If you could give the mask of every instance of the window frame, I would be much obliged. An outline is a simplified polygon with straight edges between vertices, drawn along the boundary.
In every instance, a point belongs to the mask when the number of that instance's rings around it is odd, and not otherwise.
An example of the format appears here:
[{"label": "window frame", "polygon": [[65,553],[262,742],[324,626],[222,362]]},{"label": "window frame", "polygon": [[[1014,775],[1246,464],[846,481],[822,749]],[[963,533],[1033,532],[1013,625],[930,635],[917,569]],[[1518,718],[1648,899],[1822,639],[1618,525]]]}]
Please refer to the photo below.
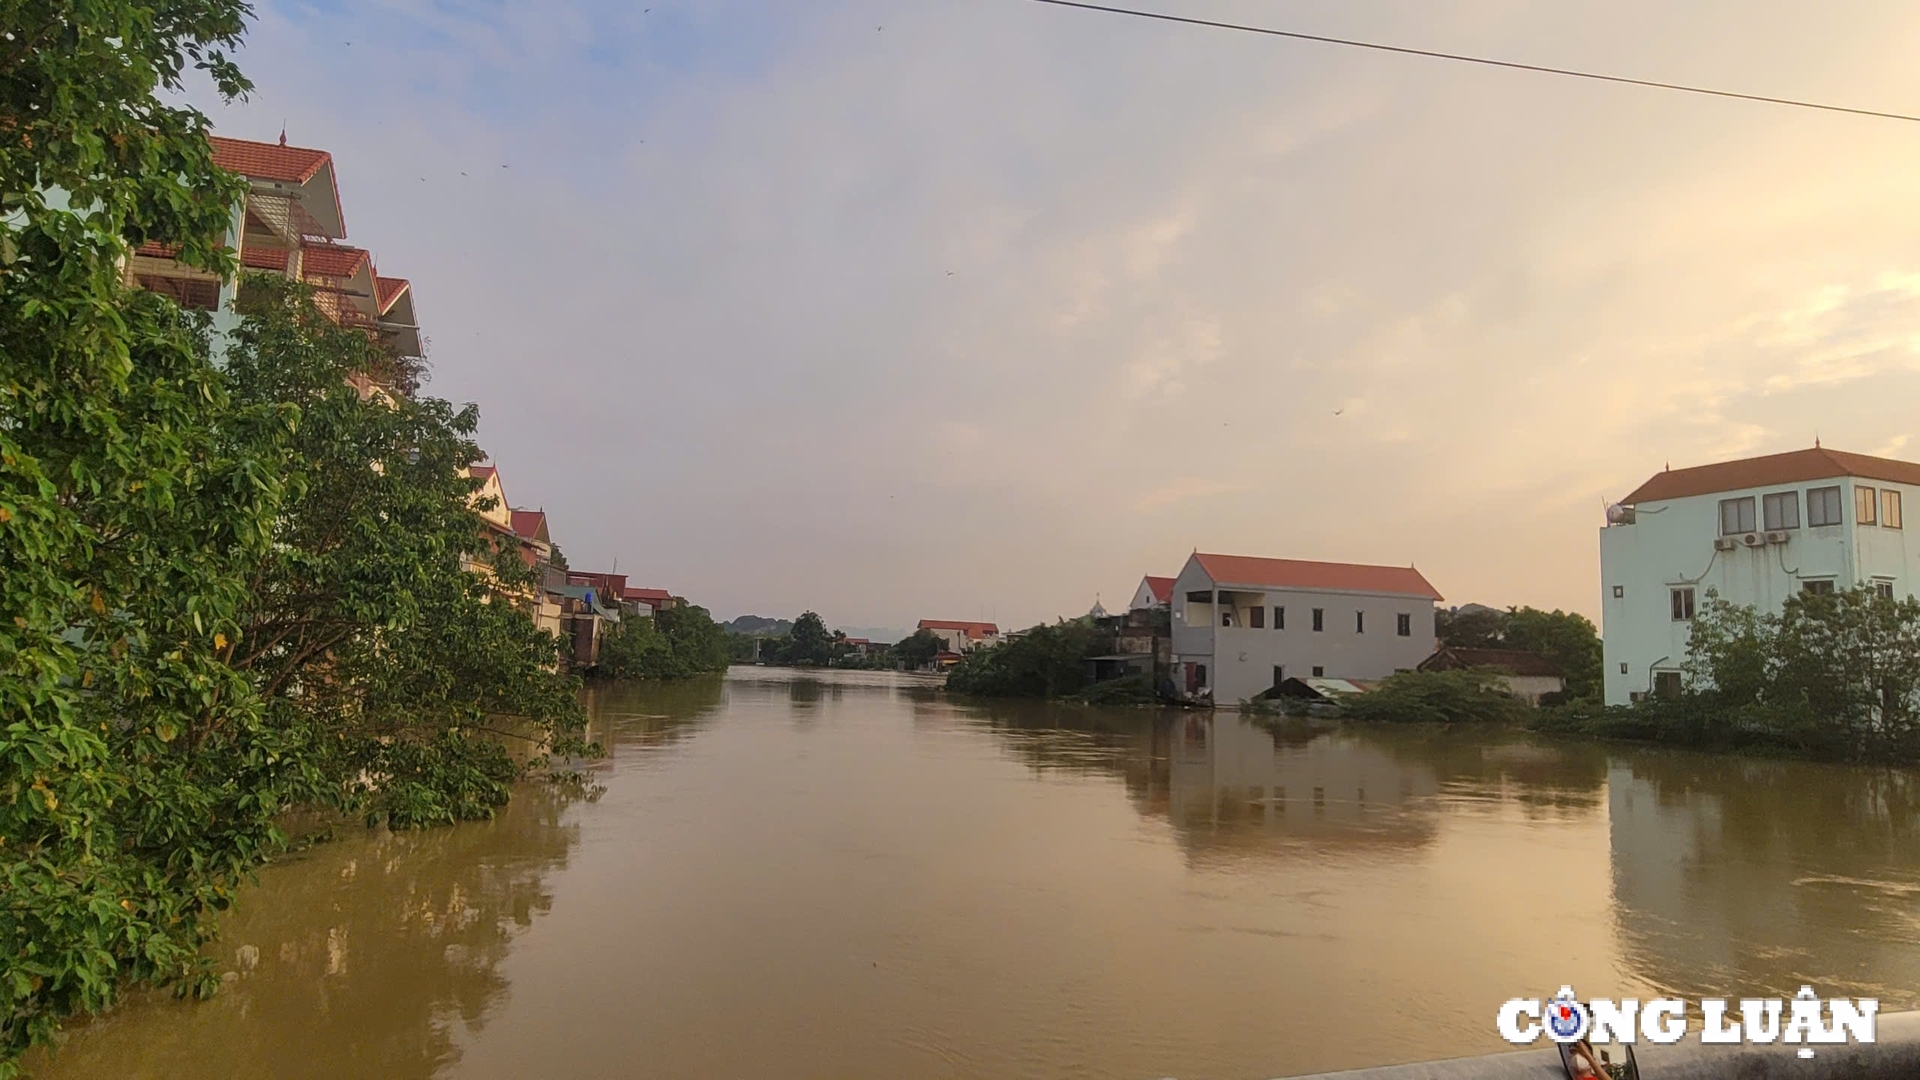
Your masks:
[{"label": "window frame", "polygon": [[1285,605],[1275,605],[1273,609],[1274,613],[1273,626],[1274,630],[1285,630]]},{"label": "window frame", "polygon": [[[1768,493],[1762,496],[1762,523],[1765,531],[1780,531],[1798,529],[1801,523],[1800,504],[1800,492],[1796,490]],[[1780,506],[1784,506],[1790,511],[1790,515],[1782,514],[1776,520],[1775,513]],[[1789,516],[1793,519],[1789,522],[1785,519]]]},{"label": "window frame", "polygon": [[[1758,503],[1753,495],[1719,500],[1720,536],[1738,536],[1759,531],[1756,527],[1758,520]],[[1728,510],[1734,510],[1734,521],[1737,526],[1743,521],[1749,523],[1744,527],[1728,529]]]},{"label": "window frame", "polygon": [[1870,581],[1870,586],[1877,597],[1890,600],[1894,598],[1894,583],[1891,579],[1878,578]]},{"label": "window frame", "polygon": [[1854,494],[1854,503],[1855,525],[1872,525],[1878,523],[1878,498],[1877,489],[1871,486],[1855,484],[1853,488]]},{"label": "window frame", "polygon": [[1324,609],[1320,608],[1312,608],[1312,628],[1313,632],[1324,632]]},{"label": "window frame", "polygon": [[1881,508],[1880,523],[1882,528],[1903,529],[1903,509],[1901,493],[1898,489],[1882,488],[1880,492],[1881,500]]},{"label": "window frame", "polygon": [[1365,614],[1364,610],[1355,610],[1355,634],[1365,634]]},{"label": "window frame", "polygon": [[1695,588],[1690,586],[1670,587],[1670,622],[1691,622],[1695,618],[1696,602]]},{"label": "window frame", "polygon": [[1836,591],[1836,584],[1833,578],[1817,578],[1813,579],[1802,579],[1800,592],[1811,595],[1833,595]]},{"label": "window frame", "polygon": [[[1837,526],[1844,525],[1845,507],[1840,485],[1831,485],[1823,487],[1807,489],[1805,493],[1806,499],[1806,523],[1809,528]],[[1819,499],[1822,520],[1815,520],[1815,509],[1816,495]],[[1830,494],[1832,498],[1831,514],[1828,513],[1827,498]]]},{"label": "window frame", "polygon": [[1248,629],[1265,629],[1265,618],[1266,608],[1264,604],[1249,606],[1248,613]]},{"label": "window frame", "polygon": [[1316,665],[1311,667],[1312,677],[1319,678],[1324,678],[1324,666]]},{"label": "window frame", "polygon": [[1403,637],[1411,637],[1412,614],[1408,613],[1398,613],[1396,620],[1396,636]]}]

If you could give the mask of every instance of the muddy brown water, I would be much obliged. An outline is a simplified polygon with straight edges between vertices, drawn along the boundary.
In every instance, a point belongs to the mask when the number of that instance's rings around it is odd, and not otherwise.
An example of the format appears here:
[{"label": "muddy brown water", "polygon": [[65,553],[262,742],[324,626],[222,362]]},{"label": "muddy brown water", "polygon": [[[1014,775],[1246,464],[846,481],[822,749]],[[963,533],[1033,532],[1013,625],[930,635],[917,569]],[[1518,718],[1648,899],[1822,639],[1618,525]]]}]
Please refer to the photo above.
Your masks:
[{"label": "muddy brown water", "polygon": [[813,1077],[1254,1078],[1497,1050],[1492,1018],[1501,1000],[1571,984],[1584,995],[1828,992],[1879,996],[1887,1010],[1920,1004],[1920,790],[1914,773],[1544,742],[1516,737],[1374,729],[1278,734],[1229,716],[954,702],[909,676],[744,670],[700,684],[593,689],[594,735],[609,747],[594,800],[531,787],[494,822],[404,834],[357,831],[268,868],[240,901],[214,951],[232,979],[206,1004],[143,994],[28,1063],[45,1080],[87,1077]]}]

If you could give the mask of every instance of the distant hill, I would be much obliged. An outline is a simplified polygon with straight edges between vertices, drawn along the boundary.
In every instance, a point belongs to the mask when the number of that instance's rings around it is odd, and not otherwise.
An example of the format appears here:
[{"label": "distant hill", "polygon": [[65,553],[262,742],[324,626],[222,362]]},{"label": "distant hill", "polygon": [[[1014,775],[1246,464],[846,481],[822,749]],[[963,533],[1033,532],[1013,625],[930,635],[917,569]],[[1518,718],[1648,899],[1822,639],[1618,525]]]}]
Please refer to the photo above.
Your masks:
[{"label": "distant hill", "polygon": [[776,637],[784,635],[791,631],[793,624],[791,620],[772,618],[754,615],[744,615],[719,625],[725,632],[753,636]]}]

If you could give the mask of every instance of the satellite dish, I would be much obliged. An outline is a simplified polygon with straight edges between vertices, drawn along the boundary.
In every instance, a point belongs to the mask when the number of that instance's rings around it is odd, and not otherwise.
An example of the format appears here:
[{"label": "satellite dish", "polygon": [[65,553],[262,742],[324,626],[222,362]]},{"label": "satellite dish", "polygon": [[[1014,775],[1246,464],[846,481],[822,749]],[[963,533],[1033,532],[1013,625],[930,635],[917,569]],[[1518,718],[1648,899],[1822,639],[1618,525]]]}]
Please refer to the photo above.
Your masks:
[{"label": "satellite dish", "polygon": [[1609,505],[1606,509],[1606,519],[1609,525],[1629,525],[1635,523],[1636,513],[1634,507],[1616,503]]}]

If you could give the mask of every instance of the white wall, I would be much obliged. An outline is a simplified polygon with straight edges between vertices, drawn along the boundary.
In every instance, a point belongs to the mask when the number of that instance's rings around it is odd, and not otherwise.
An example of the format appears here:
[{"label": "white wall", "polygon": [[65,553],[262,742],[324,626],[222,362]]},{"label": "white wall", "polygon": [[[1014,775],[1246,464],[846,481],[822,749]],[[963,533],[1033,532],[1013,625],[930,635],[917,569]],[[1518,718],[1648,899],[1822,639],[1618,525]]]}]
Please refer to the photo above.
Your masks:
[{"label": "white wall", "polygon": [[[1605,695],[1608,704],[1626,704],[1632,694],[1651,690],[1654,671],[1678,670],[1685,661],[1690,624],[1671,619],[1671,589],[1692,587],[1697,607],[1705,604],[1709,588],[1728,601],[1775,613],[1808,579],[1829,578],[1842,590],[1878,577],[1892,580],[1896,596],[1913,595],[1920,538],[1908,537],[1915,527],[1855,526],[1854,487],[1865,486],[1901,491],[1904,517],[1914,505],[1915,490],[1901,485],[1843,478],[1748,489],[1643,504],[1637,508],[1635,524],[1602,528],[1600,536]],[[1801,524],[1786,543],[1716,552],[1713,541],[1720,536],[1719,502],[1751,495],[1759,507],[1765,494],[1790,490],[1799,494]],[[1842,488],[1843,525],[1808,527],[1806,491],[1837,484]]]},{"label": "white wall", "polygon": [[[1375,679],[1415,667],[1434,650],[1433,602],[1425,597],[1286,589],[1236,590],[1212,582],[1193,559],[1178,578],[1174,595],[1173,644],[1176,686],[1184,688],[1184,663],[1206,663],[1215,704],[1231,705],[1256,697],[1273,686],[1273,668],[1280,665],[1285,677],[1310,677],[1317,666],[1332,678]],[[1187,604],[1187,592],[1221,588],[1230,593],[1228,605]],[[1248,609],[1254,602],[1267,608],[1265,628],[1249,627]],[[1235,626],[1217,626],[1223,605],[1233,610]],[[1285,628],[1273,626],[1272,608],[1285,606]],[[1397,634],[1398,615],[1409,617],[1409,635],[1403,638]],[[1312,627],[1312,609],[1323,610],[1323,629],[1316,633]],[[1365,612],[1364,632],[1356,632],[1355,612]]]}]

